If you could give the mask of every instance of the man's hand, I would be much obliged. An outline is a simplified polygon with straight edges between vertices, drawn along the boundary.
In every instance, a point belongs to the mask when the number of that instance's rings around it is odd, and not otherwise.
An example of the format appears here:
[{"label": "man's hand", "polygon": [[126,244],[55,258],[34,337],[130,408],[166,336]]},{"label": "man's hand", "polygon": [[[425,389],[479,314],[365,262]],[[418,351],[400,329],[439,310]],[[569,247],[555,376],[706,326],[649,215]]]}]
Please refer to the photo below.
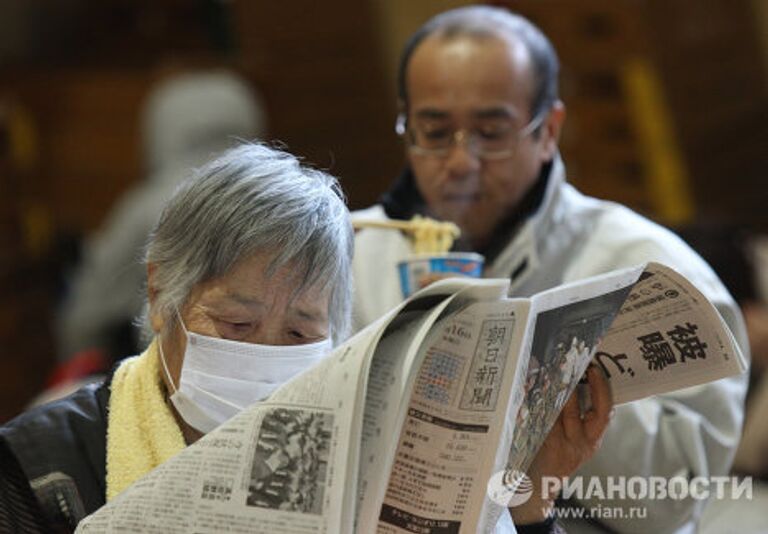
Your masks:
[{"label": "man's hand", "polygon": [[533,483],[534,491],[530,499],[523,505],[509,509],[516,524],[533,523],[543,521],[554,506],[557,495],[542,495],[542,476],[565,477],[571,474],[598,450],[603,436],[613,412],[613,403],[609,382],[597,366],[591,365],[587,371],[592,407],[582,415],[579,408],[578,390],[575,390],[564,406],[559,416],[528,470],[527,474]]}]

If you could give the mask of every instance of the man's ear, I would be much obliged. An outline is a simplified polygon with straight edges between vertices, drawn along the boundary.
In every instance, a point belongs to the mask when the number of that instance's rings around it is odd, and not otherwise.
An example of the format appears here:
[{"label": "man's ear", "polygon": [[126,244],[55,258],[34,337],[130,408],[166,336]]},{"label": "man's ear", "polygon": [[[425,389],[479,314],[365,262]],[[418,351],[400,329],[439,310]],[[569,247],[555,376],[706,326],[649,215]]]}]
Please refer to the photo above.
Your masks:
[{"label": "man's ear", "polygon": [[407,114],[407,106],[405,102],[405,101],[398,97],[397,102],[397,113],[400,114]]},{"label": "man's ear", "polygon": [[541,134],[543,146],[542,156],[542,161],[551,161],[555,156],[558,150],[558,145],[562,127],[566,117],[566,109],[563,101],[557,100],[553,105],[542,126]]},{"label": "man's ear", "polygon": [[147,287],[149,306],[149,318],[152,329],[155,333],[159,333],[162,329],[164,322],[162,315],[159,311],[157,304],[157,296],[159,292],[156,285],[156,265],[152,263],[147,263]]},{"label": "man's ear", "polygon": [[[397,113],[395,125],[395,132],[402,138],[406,130],[408,118],[408,111],[406,102],[398,97],[397,104]],[[411,160],[412,152],[407,148],[407,143],[403,143],[405,160],[406,160],[412,168],[413,165]]]},{"label": "man's ear", "polygon": [[397,104],[397,113],[395,121],[395,132],[401,137],[405,132],[406,127],[407,123],[407,111],[406,106],[403,100],[398,99]]}]

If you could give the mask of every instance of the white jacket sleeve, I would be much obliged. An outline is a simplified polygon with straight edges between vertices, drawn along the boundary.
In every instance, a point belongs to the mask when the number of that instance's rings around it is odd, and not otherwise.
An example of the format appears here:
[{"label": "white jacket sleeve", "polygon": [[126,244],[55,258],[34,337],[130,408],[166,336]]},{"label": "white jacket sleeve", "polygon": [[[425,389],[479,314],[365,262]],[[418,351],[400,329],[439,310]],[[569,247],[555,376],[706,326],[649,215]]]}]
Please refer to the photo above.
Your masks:
[{"label": "white jacket sleeve", "polygon": [[[729,472],[741,432],[744,410],[743,405],[747,387],[746,374],[618,406],[598,453],[580,469],[578,475],[602,477],[601,488],[609,488],[606,477],[642,477],[649,483],[651,477],[699,477],[722,476]],[[681,241],[667,231],[648,223],[637,225],[624,214],[618,222],[614,216],[606,218],[584,248],[581,262],[576,262],[569,278],[576,278],[653,260],[662,262],[676,269],[692,281],[712,301],[731,330],[745,355],[750,356],[745,326],[738,307],[706,263]],[[615,500],[594,498],[582,500],[586,508],[614,506],[625,508],[624,517],[611,518],[601,517],[598,522],[622,532],[672,532],[697,521],[706,502],[693,499],[652,498],[649,494],[643,499],[633,499],[628,494],[626,499]],[[645,509],[646,518],[627,518],[628,508]]]}]

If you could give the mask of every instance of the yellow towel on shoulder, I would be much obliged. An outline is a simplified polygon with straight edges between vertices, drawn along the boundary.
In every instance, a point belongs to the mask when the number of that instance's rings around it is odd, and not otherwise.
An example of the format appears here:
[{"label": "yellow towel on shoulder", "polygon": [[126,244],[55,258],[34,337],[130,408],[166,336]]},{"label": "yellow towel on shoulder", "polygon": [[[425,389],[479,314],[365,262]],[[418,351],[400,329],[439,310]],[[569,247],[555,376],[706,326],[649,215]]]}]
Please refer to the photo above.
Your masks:
[{"label": "yellow towel on shoulder", "polygon": [[161,376],[159,372],[158,340],[156,338],[142,355],[127,359],[119,366],[112,379],[108,419],[106,466],[106,500],[110,500],[147,473],[172,457],[185,447],[183,435],[165,399]]}]

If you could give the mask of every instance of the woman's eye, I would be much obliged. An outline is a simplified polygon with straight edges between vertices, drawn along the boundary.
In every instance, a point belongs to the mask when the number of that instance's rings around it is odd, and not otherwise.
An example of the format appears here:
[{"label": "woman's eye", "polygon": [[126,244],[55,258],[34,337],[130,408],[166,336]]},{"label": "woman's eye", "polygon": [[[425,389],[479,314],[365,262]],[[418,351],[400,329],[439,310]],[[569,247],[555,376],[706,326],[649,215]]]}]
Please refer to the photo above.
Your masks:
[{"label": "woman's eye", "polygon": [[216,321],[225,332],[243,333],[247,332],[251,330],[253,326],[253,322],[235,321],[220,320]]},{"label": "woman's eye", "polygon": [[295,330],[289,330],[289,338],[297,342],[297,344],[307,344],[320,342],[324,340],[326,336],[322,334],[315,334],[314,332],[310,332]]},{"label": "woman's eye", "polygon": [[309,339],[304,334],[299,331],[295,330],[291,330],[289,333],[289,336],[294,339],[302,341]]}]

